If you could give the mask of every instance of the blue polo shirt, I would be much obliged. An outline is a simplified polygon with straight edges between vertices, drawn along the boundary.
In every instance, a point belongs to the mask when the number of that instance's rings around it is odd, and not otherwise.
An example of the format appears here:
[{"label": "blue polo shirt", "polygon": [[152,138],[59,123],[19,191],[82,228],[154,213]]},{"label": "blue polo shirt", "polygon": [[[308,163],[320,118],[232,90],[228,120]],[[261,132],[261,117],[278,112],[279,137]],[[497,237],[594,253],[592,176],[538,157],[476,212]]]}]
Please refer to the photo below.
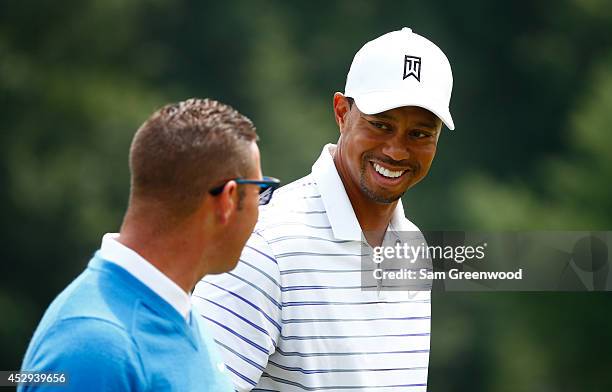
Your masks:
[{"label": "blue polo shirt", "polygon": [[[102,259],[96,254],[85,271],[70,284],[53,302],[47,310],[34,334],[23,361],[22,370],[66,374],[69,381],[68,385],[48,386],[40,387],[44,391],[101,391],[163,391],[167,390],[186,391],[233,391],[221,361],[214,351],[214,343],[204,330],[201,321],[192,314],[187,320],[172,306],[139,280],[116,264]],[[18,391],[38,390],[36,386],[19,386]]]}]

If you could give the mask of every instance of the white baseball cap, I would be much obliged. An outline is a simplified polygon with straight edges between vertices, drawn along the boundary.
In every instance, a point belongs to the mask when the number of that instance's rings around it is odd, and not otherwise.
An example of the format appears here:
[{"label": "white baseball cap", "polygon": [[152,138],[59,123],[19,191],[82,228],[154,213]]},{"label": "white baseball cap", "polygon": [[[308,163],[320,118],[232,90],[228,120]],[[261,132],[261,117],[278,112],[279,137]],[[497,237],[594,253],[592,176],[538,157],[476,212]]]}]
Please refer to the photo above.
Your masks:
[{"label": "white baseball cap", "polygon": [[449,129],[454,130],[454,124],[449,109],[453,80],[450,64],[446,56],[434,43],[404,27],[403,29],[385,34],[365,44],[356,54],[351,65],[347,78],[344,95],[353,98],[360,111],[366,114],[374,114],[405,106],[418,106],[430,111],[440,118]]}]

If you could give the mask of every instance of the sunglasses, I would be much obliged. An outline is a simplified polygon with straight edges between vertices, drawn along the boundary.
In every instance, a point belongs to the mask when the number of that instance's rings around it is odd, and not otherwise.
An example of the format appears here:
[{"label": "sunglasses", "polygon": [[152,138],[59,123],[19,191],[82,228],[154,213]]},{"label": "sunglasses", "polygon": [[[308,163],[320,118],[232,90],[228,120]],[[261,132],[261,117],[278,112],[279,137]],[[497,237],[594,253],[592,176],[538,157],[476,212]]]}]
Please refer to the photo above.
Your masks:
[{"label": "sunglasses", "polygon": [[248,184],[257,185],[259,188],[259,205],[264,205],[268,204],[272,197],[273,192],[281,185],[280,180],[272,177],[268,177],[264,176],[262,180],[253,180],[238,178],[230,179],[226,180],[223,184],[219,186],[209,190],[209,192],[212,196],[216,196],[220,194],[223,190],[227,182],[234,180],[238,184]]}]

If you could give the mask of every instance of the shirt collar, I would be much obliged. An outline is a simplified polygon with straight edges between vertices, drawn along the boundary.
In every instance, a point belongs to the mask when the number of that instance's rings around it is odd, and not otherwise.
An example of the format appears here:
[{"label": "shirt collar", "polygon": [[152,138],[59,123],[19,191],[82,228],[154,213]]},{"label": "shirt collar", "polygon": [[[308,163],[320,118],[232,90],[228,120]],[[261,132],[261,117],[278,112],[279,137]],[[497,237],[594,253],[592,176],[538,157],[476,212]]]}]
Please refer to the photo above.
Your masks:
[{"label": "shirt collar", "polygon": [[135,251],[117,241],[119,233],[108,233],[103,236],[100,252],[100,257],[103,259],[118,265],[124,269],[139,280],[172,306],[188,321],[190,316],[191,304],[189,295],[173,281]]},{"label": "shirt collar", "polygon": [[[333,160],[332,154],[336,147],[336,144],[326,144],[319,157],[312,167],[312,173],[317,183],[325,209],[335,237],[344,240],[362,241],[362,233],[361,228],[354,212],[353,208]],[[401,231],[419,230],[414,226],[405,218],[401,199],[399,199],[393,214],[391,221],[391,228],[396,231]]]}]

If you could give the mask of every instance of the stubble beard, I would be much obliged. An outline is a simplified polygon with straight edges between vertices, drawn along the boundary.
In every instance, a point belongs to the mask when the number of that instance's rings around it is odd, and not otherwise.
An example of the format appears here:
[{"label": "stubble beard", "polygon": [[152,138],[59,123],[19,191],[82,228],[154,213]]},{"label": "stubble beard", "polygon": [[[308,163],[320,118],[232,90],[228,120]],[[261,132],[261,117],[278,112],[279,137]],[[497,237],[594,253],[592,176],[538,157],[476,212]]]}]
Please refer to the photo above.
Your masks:
[{"label": "stubble beard", "polygon": [[368,186],[366,179],[366,167],[369,163],[369,160],[364,158],[362,162],[360,173],[360,187],[361,191],[367,198],[376,203],[383,204],[389,204],[393,203],[399,199],[405,194],[406,190],[399,195],[385,196],[377,193],[372,190]]}]

